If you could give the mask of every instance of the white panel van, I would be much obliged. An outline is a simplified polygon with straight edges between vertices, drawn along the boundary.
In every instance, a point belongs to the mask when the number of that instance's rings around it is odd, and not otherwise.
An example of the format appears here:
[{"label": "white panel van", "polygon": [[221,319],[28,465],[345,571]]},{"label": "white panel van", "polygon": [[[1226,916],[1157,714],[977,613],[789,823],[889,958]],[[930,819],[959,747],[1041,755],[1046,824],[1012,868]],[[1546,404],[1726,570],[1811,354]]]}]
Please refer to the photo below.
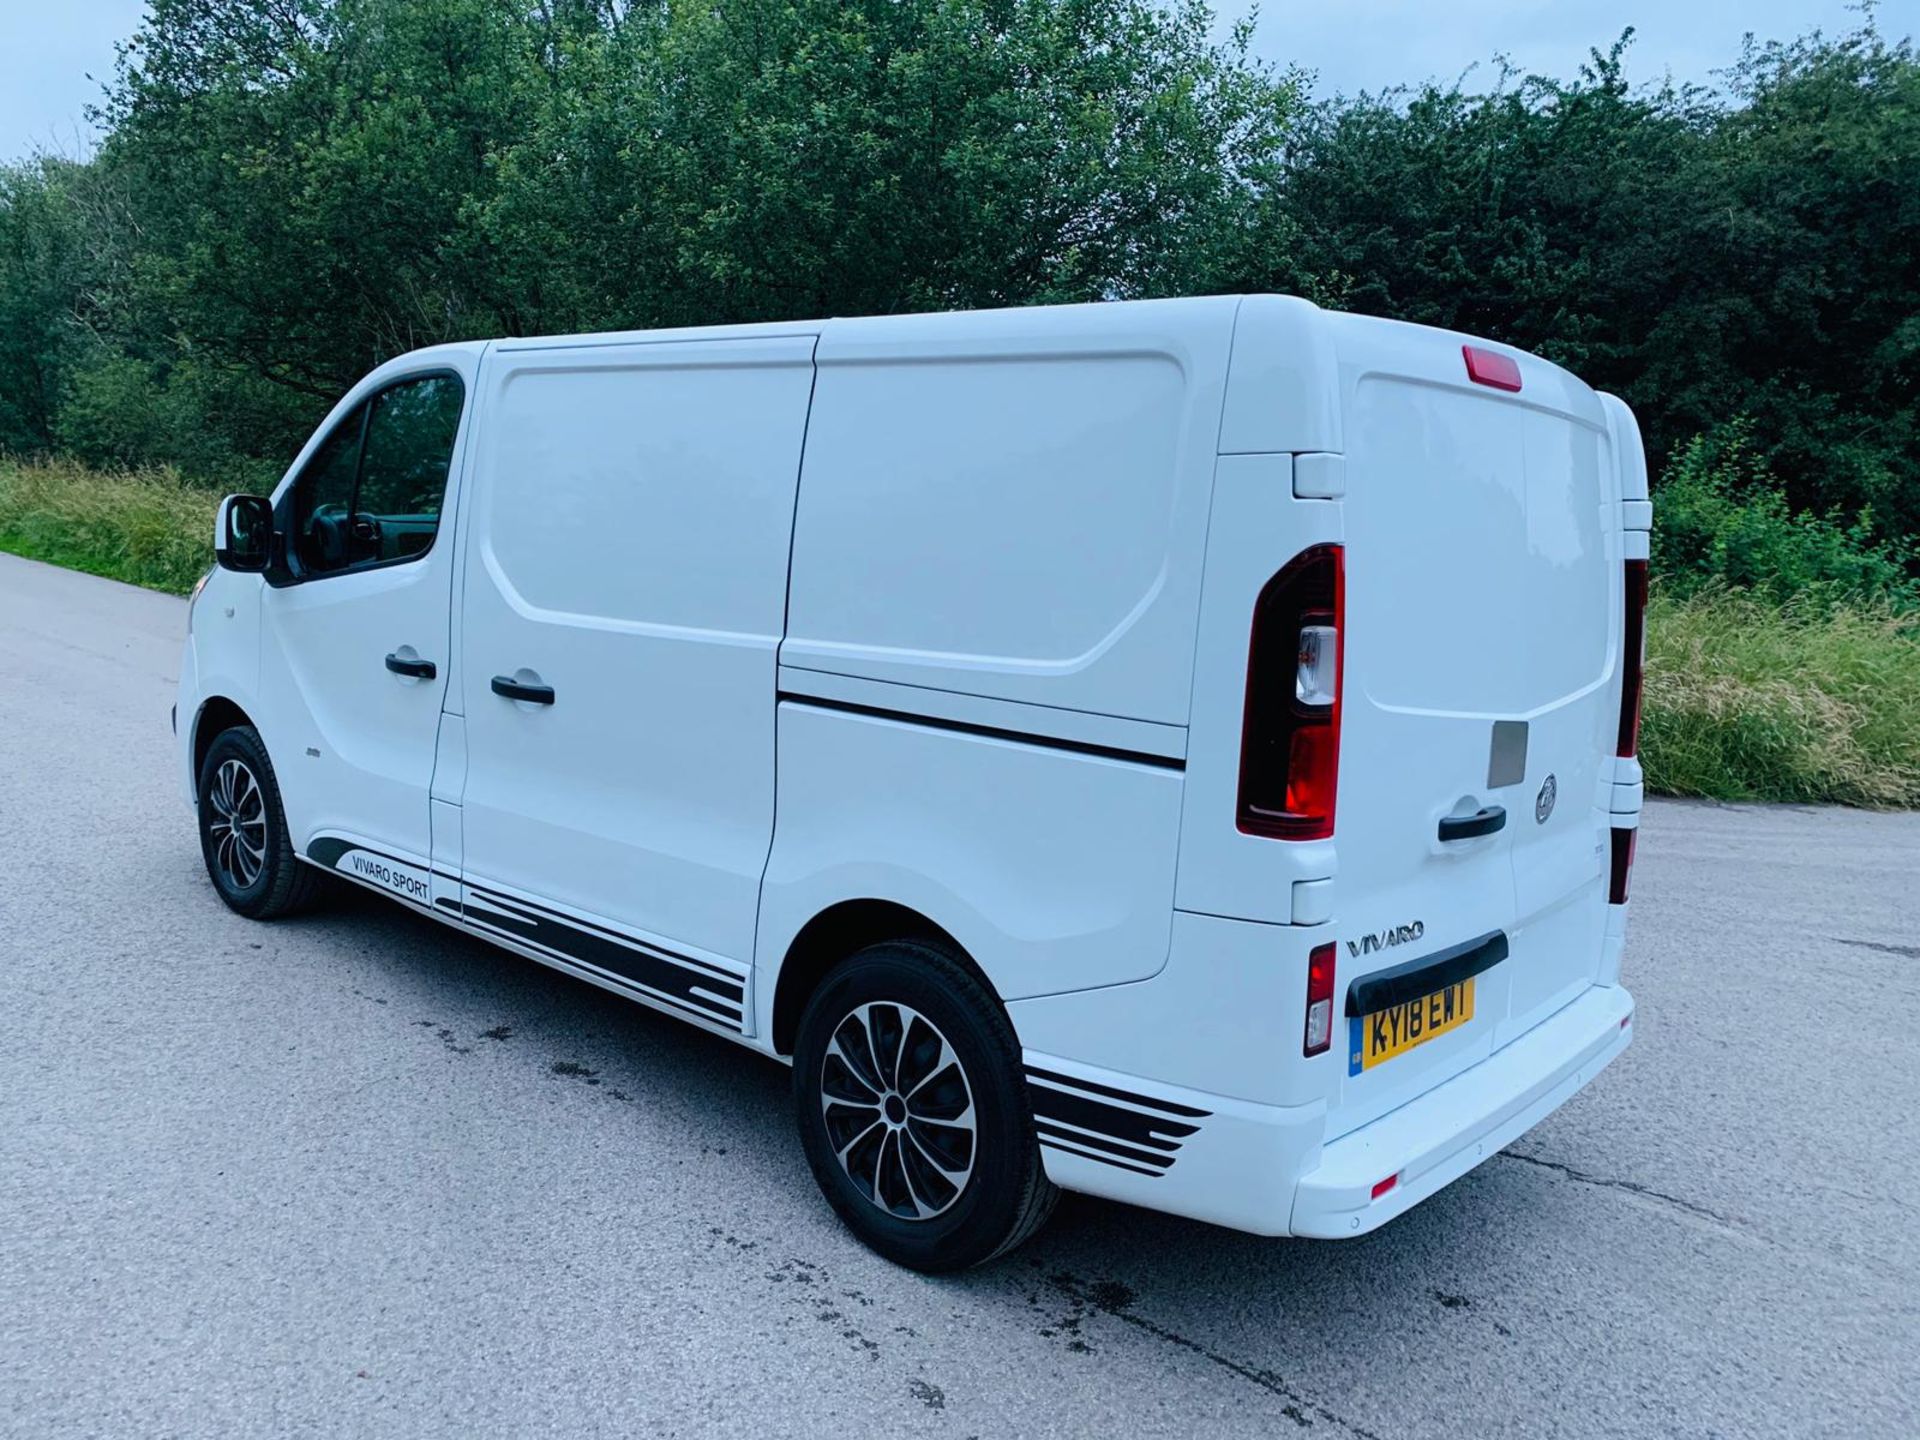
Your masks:
[{"label": "white panel van", "polygon": [[982,1262],[1021,1242],[1069,1188],[1273,1236],[1346,1237],[1371,1231],[1500,1150],[1590,1081],[1629,1043],[1633,1005],[1619,974],[1642,781],[1636,751],[1650,503],[1640,436],[1627,408],[1541,359],[1458,335],[1255,295],[437,346],[388,362],[343,398],[270,498],[227,499],[191,619],[177,707],[180,762],[212,883],[233,910],[264,920],[309,901],[324,871],[381,891],[442,921],[792,1064],[799,1136],[826,1198],[863,1241],[903,1264],[934,1271]]}]

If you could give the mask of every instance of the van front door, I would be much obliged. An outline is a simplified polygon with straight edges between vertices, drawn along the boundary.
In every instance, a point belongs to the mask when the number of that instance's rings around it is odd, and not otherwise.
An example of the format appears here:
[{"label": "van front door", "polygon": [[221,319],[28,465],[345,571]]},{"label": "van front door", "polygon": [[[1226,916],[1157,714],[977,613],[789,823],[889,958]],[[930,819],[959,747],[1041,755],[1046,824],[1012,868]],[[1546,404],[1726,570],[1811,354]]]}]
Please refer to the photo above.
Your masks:
[{"label": "van front door", "polygon": [[439,368],[379,385],[334,423],[277,506],[277,524],[285,536],[285,575],[262,596],[261,730],[274,762],[295,848],[311,859],[422,905],[430,903],[431,845],[428,794],[449,667],[451,584],[454,569],[449,494],[467,386],[457,369]]},{"label": "van front door", "polygon": [[790,533],[812,377],[812,336],[620,345],[503,344],[488,353],[464,533],[460,671],[468,764],[462,800],[464,918],[475,927],[616,988],[727,1028],[743,1030],[759,890],[773,829],[777,649],[784,627]]}]

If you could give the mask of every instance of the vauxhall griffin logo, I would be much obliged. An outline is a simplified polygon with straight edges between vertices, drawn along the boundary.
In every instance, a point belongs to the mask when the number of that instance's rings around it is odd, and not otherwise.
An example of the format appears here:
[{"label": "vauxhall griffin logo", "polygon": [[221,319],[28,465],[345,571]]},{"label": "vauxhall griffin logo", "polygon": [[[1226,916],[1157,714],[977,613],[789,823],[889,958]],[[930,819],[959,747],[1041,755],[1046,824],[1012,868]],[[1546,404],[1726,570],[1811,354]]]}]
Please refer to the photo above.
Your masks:
[{"label": "vauxhall griffin logo", "polygon": [[1418,920],[1379,932],[1362,935],[1358,939],[1345,941],[1351,956],[1356,958],[1419,939],[1424,935],[1424,922]]},{"label": "vauxhall griffin logo", "polygon": [[1554,775],[1548,774],[1536,797],[1535,810],[1536,822],[1543,825],[1551,815],[1557,799],[1557,783]]}]

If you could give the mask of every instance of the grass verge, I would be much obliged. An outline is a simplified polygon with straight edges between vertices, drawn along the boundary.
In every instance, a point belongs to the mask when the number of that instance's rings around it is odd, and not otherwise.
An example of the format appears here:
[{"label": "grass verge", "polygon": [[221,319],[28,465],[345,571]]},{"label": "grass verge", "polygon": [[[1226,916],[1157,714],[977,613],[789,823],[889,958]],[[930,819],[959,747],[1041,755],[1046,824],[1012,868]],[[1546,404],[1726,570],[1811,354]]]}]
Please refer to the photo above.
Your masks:
[{"label": "grass verge", "polygon": [[0,458],[0,550],[176,594],[186,594],[211,562],[212,525],[219,498],[166,470],[119,473],[98,472],[67,462],[20,462]]},{"label": "grass verge", "polygon": [[[1920,616],[1877,603],[1782,602],[1711,587],[1682,599],[1656,594],[1649,609],[1647,682],[1641,752],[1649,787],[1656,792],[1734,800],[1830,802],[1877,807],[1920,807]],[[185,594],[209,563],[215,496],[166,470],[107,475],[67,463],[0,462],[0,549],[173,593]]]},{"label": "grass verge", "polygon": [[1920,807],[1920,614],[1898,612],[1882,604],[1775,603],[1738,592],[1707,590],[1680,602],[1656,595],[1649,608],[1647,672],[1641,752],[1650,791],[1733,800],[1820,801],[1872,807]]}]

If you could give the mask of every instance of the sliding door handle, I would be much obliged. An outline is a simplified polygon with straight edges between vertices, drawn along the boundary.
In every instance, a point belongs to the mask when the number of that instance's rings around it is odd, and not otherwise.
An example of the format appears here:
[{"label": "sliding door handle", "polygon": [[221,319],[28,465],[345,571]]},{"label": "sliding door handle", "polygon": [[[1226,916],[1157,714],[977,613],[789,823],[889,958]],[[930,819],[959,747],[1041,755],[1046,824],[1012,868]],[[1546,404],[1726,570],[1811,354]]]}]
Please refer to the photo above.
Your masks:
[{"label": "sliding door handle", "polygon": [[493,693],[511,700],[542,705],[552,705],[555,700],[555,691],[550,685],[521,683],[508,676],[495,675],[490,682]]},{"label": "sliding door handle", "polygon": [[394,673],[412,678],[433,679],[437,673],[435,663],[426,660],[404,657],[396,653],[389,653],[385,658],[386,669]]}]

